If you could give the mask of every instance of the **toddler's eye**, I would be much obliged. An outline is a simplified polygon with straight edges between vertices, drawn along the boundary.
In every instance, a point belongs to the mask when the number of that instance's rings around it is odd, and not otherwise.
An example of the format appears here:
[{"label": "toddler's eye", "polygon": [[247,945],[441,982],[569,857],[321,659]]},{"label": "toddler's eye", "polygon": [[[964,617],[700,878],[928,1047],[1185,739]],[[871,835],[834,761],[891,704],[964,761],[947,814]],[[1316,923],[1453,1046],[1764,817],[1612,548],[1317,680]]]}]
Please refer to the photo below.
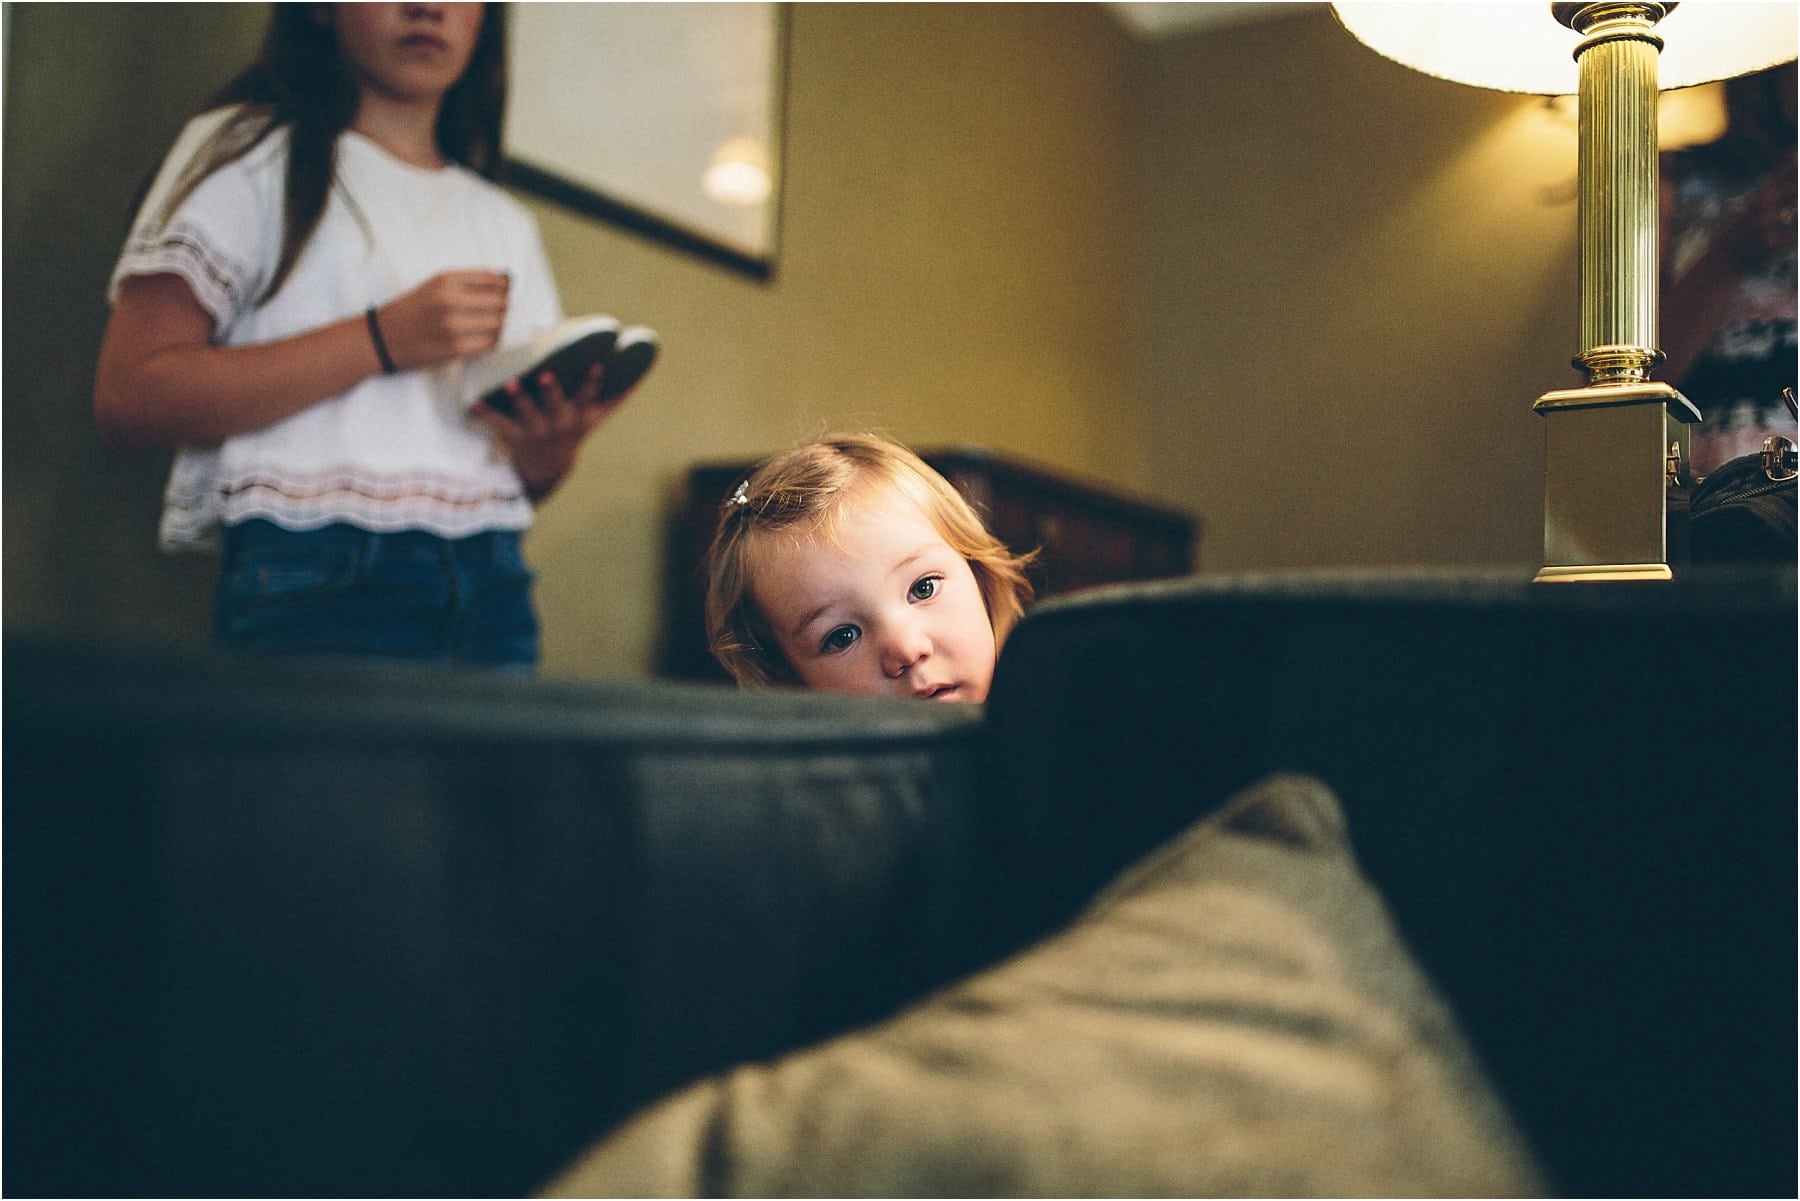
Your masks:
[{"label": "toddler's eye", "polygon": [[923,577],[914,583],[908,593],[912,600],[926,600],[932,598],[937,592],[943,577],[932,575]]},{"label": "toddler's eye", "polygon": [[821,652],[829,654],[844,651],[854,644],[860,636],[860,632],[856,626],[846,625],[835,628],[824,637],[821,644]]}]

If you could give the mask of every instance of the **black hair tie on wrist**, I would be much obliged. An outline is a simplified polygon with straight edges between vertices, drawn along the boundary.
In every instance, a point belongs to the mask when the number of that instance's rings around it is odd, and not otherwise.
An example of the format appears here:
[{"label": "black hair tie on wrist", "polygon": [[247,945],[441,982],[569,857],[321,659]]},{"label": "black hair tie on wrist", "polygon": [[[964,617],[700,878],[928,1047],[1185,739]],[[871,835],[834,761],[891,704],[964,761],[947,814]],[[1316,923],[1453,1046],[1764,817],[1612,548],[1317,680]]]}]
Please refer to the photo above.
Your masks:
[{"label": "black hair tie on wrist", "polygon": [[388,351],[381,332],[375,307],[371,306],[365,310],[366,321],[372,342],[384,374],[396,374],[397,368]]}]

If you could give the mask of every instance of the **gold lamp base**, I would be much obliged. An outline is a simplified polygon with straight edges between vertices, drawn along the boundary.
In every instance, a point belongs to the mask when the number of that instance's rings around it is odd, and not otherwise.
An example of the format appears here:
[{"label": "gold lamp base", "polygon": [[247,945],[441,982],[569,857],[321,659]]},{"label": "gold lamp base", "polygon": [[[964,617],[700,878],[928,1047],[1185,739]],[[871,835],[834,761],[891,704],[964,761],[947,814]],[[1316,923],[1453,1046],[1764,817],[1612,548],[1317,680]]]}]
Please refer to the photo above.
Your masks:
[{"label": "gold lamp base", "polygon": [[1671,386],[1653,381],[1594,385],[1548,393],[1533,406],[1545,420],[1545,564],[1535,577],[1538,582],[1670,580],[1668,515],[1671,491],[1684,485],[1689,426],[1701,417],[1691,402]]},{"label": "gold lamp base", "polygon": [[1565,582],[1671,581],[1674,577],[1671,568],[1665,563],[1572,566],[1547,566],[1540,568],[1533,581],[1538,583]]}]

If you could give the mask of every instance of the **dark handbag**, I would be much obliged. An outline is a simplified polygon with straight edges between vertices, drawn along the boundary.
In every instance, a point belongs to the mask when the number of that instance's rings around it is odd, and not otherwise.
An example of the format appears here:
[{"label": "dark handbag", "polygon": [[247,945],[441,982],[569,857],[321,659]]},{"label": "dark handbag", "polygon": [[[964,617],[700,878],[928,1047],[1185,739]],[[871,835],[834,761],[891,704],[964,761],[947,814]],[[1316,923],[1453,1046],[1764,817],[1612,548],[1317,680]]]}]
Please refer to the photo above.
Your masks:
[{"label": "dark handbag", "polygon": [[[1794,443],[1783,437],[1766,438],[1762,452],[1731,459],[1701,480],[1691,495],[1687,514],[1690,561],[1701,564],[1794,562],[1796,558],[1796,453]],[[1792,392],[1784,396],[1792,407]]]}]

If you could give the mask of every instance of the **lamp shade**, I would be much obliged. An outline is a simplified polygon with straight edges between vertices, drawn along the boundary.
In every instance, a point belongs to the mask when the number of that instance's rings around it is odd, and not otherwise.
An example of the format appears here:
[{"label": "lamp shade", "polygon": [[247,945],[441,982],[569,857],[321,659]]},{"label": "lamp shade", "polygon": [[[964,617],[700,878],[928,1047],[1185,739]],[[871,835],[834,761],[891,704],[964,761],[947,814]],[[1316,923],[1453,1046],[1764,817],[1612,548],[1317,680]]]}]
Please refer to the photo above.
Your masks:
[{"label": "lamp shade", "polygon": [[[1360,0],[1332,5],[1339,22],[1359,41],[1386,57],[1433,76],[1490,89],[1544,95],[1574,94],[1578,89],[1578,66],[1573,56],[1582,36],[1556,19],[1549,3],[1536,0],[1493,0],[1484,4],[1444,3],[1439,0]],[[1654,29],[1665,43],[1657,65],[1658,85],[1667,90],[1729,78],[1774,66],[1796,57],[1796,5],[1786,0],[1686,0],[1659,21]]]}]

